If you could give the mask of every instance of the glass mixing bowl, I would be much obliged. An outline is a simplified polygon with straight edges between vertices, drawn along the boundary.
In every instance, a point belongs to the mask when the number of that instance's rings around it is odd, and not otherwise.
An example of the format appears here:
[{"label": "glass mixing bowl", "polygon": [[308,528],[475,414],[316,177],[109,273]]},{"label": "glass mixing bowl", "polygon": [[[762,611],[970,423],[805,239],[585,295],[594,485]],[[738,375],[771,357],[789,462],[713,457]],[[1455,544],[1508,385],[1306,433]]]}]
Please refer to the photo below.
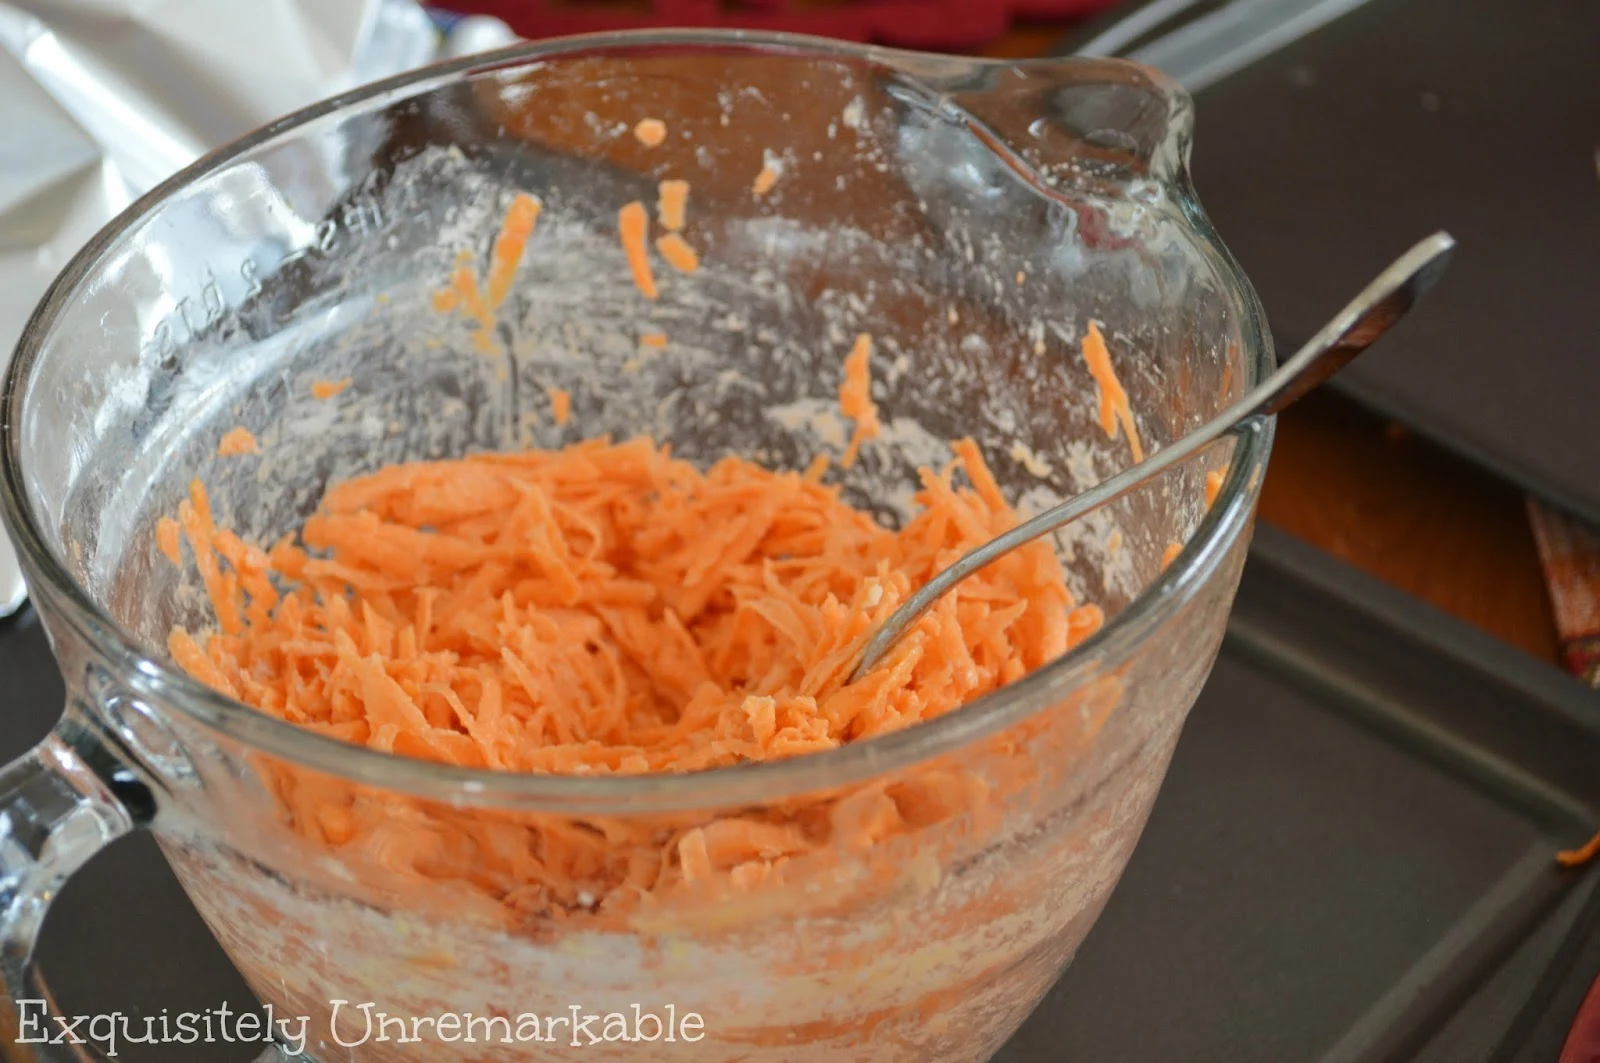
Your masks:
[{"label": "glass mixing bowl", "polygon": [[[38,995],[28,957],[48,900],[63,878],[120,832],[151,829],[201,913],[254,989],[281,1016],[307,1016],[306,1055],[324,1062],[531,1060],[547,1049],[517,1018],[579,1014],[667,1017],[667,1037],[586,1045],[587,1059],[982,1061],[998,1050],[1073,956],[1123,871],[1220,640],[1246,548],[1271,429],[1232,440],[1056,537],[1074,595],[1106,609],[1105,628],[1068,655],[941,719],[823,754],[697,773],[621,778],[498,774],[407,759],[308,733],[224,698],[177,671],[163,647],[171,626],[207,624],[205,597],[157,552],[155,527],[199,476],[223,522],[260,544],[298,527],[330,483],[397,461],[648,433],[697,463],[734,453],[792,469],[842,442],[835,397],[852,337],[871,332],[884,434],[842,480],[847,498],[891,522],[904,518],[919,467],[948,460],[950,439],[974,436],[1010,499],[1023,510],[1049,505],[1129,463],[1128,440],[1103,431],[1079,342],[1090,319],[1102,322],[1146,446],[1159,448],[1236,398],[1272,365],[1262,311],[1206,220],[1186,179],[1190,101],[1159,74],[1117,61],[990,62],[885,51],[778,35],[680,33],[574,38],[430,68],[308,108],[202,160],[134,205],[76,257],[34,315],[6,378],[0,501],[70,690],[61,726],[3,776],[4,972],[11,995]],[[687,890],[610,915],[593,895],[631,845],[732,815],[867,808],[889,800],[912,830],[794,864],[783,884],[734,894]],[[655,201],[660,178],[686,179],[697,273],[656,266],[659,300],[640,295],[617,240],[620,205]],[[457,267],[481,268],[515,193],[539,196],[544,213],[502,304],[478,318],[435,301]],[[468,1042],[424,1029],[422,1045],[362,1035],[364,1002],[394,1017],[506,1016]],[[544,866],[546,839],[593,846],[593,867]],[[218,458],[218,438],[240,424],[262,441],[259,458]],[[386,844],[388,826],[433,840],[422,849]],[[571,421],[551,417],[549,387],[571,394]],[[656,147],[633,132],[646,117],[666,125]],[[1225,484],[1208,507],[1205,475],[1226,468]],[[641,347],[644,331],[666,333],[665,348]]]}]

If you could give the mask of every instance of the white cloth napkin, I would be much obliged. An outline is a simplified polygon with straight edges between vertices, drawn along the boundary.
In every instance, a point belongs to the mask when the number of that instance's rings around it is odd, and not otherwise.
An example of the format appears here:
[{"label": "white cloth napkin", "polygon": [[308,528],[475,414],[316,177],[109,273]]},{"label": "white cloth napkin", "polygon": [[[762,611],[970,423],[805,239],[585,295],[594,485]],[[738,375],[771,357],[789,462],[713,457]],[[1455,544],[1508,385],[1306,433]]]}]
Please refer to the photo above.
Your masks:
[{"label": "white cloth napkin", "polygon": [[[252,0],[248,3],[219,3],[214,0],[0,0],[0,372],[4,368],[33,308],[51,280],[89,237],[139,195],[203,153],[287,112],[343,90],[450,55],[467,53],[511,42],[510,30],[492,20],[465,19],[443,40],[429,16],[414,0]],[[11,545],[0,533],[0,618],[20,607],[26,595]]]}]

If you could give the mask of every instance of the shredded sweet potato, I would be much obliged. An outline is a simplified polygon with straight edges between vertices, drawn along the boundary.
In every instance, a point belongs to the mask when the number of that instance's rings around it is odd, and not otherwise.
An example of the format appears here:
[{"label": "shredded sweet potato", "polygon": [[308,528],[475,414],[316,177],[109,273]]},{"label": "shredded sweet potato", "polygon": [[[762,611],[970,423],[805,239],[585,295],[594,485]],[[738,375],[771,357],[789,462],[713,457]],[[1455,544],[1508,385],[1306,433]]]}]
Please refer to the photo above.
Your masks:
[{"label": "shredded sweet potato", "polygon": [[569,421],[571,410],[571,394],[561,388],[549,387],[546,391],[551,404],[552,415],[558,425],[566,425]]},{"label": "shredded sweet potato", "polygon": [[1206,507],[1210,508],[1215,502],[1227,477],[1228,468],[1208,471],[1205,476],[1204,487]]},{"label": "shredded sweet potato", "polygon": [[[394,754],[505,771],[622,775],[690,771],[827,750],[944,714],[1046,663],[1102,627],[1098,606],[1074,607],[1051,546],[1038,541],[990,565],[940,601],[886,659],[856,683],[848,681],[861,641],[914,589],[952,558],[1017,522],[974,441],[958,440],[950,466],[921,472],[920,509],[900,531],[889,531],[820,482],[830,463],[821,455],[800,475],[729,457],[702,471],[643,438],[617,444],[601,438],[561,449],[392,466],[332,488],[298,535],[264,552],[217,528],[202,484],[156,532],[164,554],[178,563],[177,532],[187,538],[221,630],[204,638],[176,629],[168,641],[173,660],[197,680],[297,726]],[[516,911],[543,906],[628,912],[643,893],[703,887],[747,892],[837,853],[859,852],[889,835],[984,812],[986,792],[975,777],[944,770],[797,805],[783,822],[733,816],[612,840],[541,819],[535,826],[462,813],[450,829],[476,832],[537,831],[540,858],[497,870],[495,894]],[[289,772],[279,780],[299,828],[328,845],[379,845],[411,853],[440,825],[405,840],[387,813]],[[852,348],[841,397],[860,434],[877,420],[866,386],[871,339],[863,334]],[[1083,726],[1087,741],[1115,702],[1115,691]]]},{"label": "shredded sweet potato", "polygon": [[657,240],[656,246],[663,259],[680,272],[687,274],[692,274],[699,269],[699,260],[697,252],[678,232],[668,232]]},{"label": "shredded sweet potato", "polygon": [[1068,615],[1068,645],[1076,645],[1100,630],[1104,623],[1104,612],[1098,605],[1090,604],[1072,609]]},{"label": "shredded sweet potato", "polygon": [[649,262],[647,244],[649,221],[644,205],[638,201],[632,201],[620,209],[618,218],[619,236],[635,283],[641,293],[648,299],[657,299],[659,294]]},{"label": "shredded sweet potato", "polygon": [[634,128],[634,134],[640,143],[648,147],[656,147],[663,143],[667,134],[667,127],[662,120],[654,118],[646,118],[639,121]]},{"label": "shredded sweet potato", "polygon": [[[1057,561],[1043,542],[1014,553],[965,583],[930,612],[888,659],[857,683],[847,682],[860,640],[940,564],[1015,522],[974,443],[959,441],[953,466],[923,473],[922,511],[897,533],[842,503],[835,488],[730,457],[703,472],[639,438],[619,445],[599,439],[561,450],[395,466],[332,489],[296,544],[254,554],[189,510],[188,526],[223,633],[200,639],[176,630],[168,642],[173,659],[201,683],[310,730],[394,754],[507,771],[597,774],[683,772],[822,751],[938,716],[1021,676],[1095,633],[1103,619],[1096,606],[1073,609]],[[986,793],[972,776],[939,772],[801,808],[783,823],[734,816],[616,841],[539,821],[539,860],[498,872],[512,910],[537,903],[628,912],[642,893],[696,889],[748,891],[923,825],[985,814]],[[409,839],[384,808],[333,795],[291,772],[279,781],[302,829],[326,844],[396,847],[395,860],[412,860],[440,827],[419,824]],[[451,825],[493,838],[498,818],[462,816]],[[279,601],[273,578],[292,585]],[[954,482],[959,466],[973,486]]]},{"label": "shredded sweet potato", "polygon": [[478,350],[488,353],[498,350],[491,334],[495,324],[495,313],[508,297],[522,257],[542,209],[540,201],[529,193],[516,193],[508,207],[490,253],[488,266],[481,284],[470,250],[459,252],[449,286],[434,293],[431,304],[438,313],[449,313],[459,311],[474,323],[473,342]]},{"label": "shredded sweet potato", "polygon": [[181,541],[182,529],[178,522],[170,517],[161,517],[157,523],[156,538],[158,547],[165,557],[174,565],[182,565],[182,546]]},{"label": "shredded sweet potato", "polygon": [[1557,860],[1563,867],[1574,868],[1582,866],[1586,864],[1600,856],[1600,832],[1578,849],[1561,851],[1557,855]]},{"label": "shredded sweet potato", "polygon": [[844,363],[844,377],[839,394],[840,411],[855,422],[853,433],[841,462],[842,467],[847,469],[853,466],[864,442],[877,437],[882,432],[877,409],[871,398],[869,368],[872,346],[871,336],[862,333],[857,338]]},{"label": "shredded sweet potato", "polygon": [[658,183],[658,221],[667,231],[678,231],[684,227],[686,220],[686,209],[690,186],[686,180],[667,179]]},{"label": "shredded sweet potato", "polygon": [[311,384],[311,393],[314,399],[327,400],[335,397],[349,387],[352,382],[351,378],[344,378],[336,381],[317,380]]},{"label": "shredded sweet potato", "polygon": [[491,310],[499,308],[508,296],[525,247],[533,232],[542,209],[541,201],[525,193],[519,193],[513,199],[504,217],[501,228],[492,248],[486,286],[487,303]]},{"label": "shredded sweet potato", "polygon": [[763,166],[755,178],[752,185],[752,192],[755,197],[762,197],[768,194],[776,186],[779,176],[779,172],[769,159]]},{"label": "shredded sweet potato", "polygon": [[1143,451],[1126,392],[1115,373],[1105,341],[1096,322],[1089,321],[1082,343],[1082,355],[1099,391],[1099,417],[1101,426],[1108,438],[1115,439],[1119,422],[1126,433],[1135,463],[1143,460]]},{"label": "shredded sweet potato", "polygon": [[226,432],[219,442],[217,453],[219,457],[230,457],[259,454],[259,444],[255,436],[247,429],[241,426]]},{"label": "shredded sweet potato", "polygon": [[[965,550],[1016,521],[972,441],[960,441],[957,465],[923,475],[922,513],[894,533],[840,501],[834,488],[729,457],[703,472],[643,439],[622,443],[594,441],[559,450],[394,466],[332,488],[295,545],[263,555],[213,526],[198,482],[181,518],[224,635],[204,641],[204,656],[236,695],[269,712],[373,747],[424,758],[510,770],[630,773],[688,770],[815,751],[936,716],[1051,659],[1101,625],[1097,607],[1073,611],[1058,564],[1045,543],[1023,549],[975,576],[933,610],[887,660],[857,684],[846,683],[859,640],[953,551]],[[198,677],[190,635],[179,632],[170,649]],[[278,601],[273,576],[297,585]],[[974,486],[955,485],[958,465]]]},{"label": "shredded sweet potato", "polygon": [[479,288],[477,276],[471,265],[471,254],[463,251],[451,279],[451,287],[455,294],[454,308],[459,309],[478,325],[480,335],[486,335],[493,324],[493,315]]}]

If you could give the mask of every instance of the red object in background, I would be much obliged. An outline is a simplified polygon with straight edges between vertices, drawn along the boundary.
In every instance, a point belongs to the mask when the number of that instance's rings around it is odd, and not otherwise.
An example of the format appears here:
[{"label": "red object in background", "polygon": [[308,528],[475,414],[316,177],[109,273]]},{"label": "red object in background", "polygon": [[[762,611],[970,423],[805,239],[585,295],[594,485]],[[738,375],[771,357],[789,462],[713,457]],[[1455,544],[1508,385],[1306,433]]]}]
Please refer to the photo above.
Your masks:
[{"label": "red object in background", "polygon": [[1596,980],[1581,1008],[1573,1029],[1559,1059],[1559,1063],[1595,1063],[1600,1060],[1600,980]]},{"label": "red object in background", "polygon": [[857,0],[820,6],[792,0],[646,0],[635,9],[619,10],[614,0],[447,0],[442,5],[456,13],[497,16],[522,38],[535,39],[582,33],[651,28],[731,28],[802,33],[839,39],[937,51],[966,51],[979,48],[1003,36],[1015,21],[1071,22],[1112,7],[1117,0]]}]

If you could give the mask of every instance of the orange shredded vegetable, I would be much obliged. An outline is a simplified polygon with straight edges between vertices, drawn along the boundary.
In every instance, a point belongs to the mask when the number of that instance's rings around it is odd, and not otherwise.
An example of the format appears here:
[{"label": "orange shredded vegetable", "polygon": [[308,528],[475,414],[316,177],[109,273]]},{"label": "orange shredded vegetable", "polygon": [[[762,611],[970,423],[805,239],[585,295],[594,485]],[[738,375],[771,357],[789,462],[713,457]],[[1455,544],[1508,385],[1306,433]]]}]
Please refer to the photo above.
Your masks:
[{"label": "orange shredded vegetable", "polygon": [[450,283],[455,296],[453,307],[462,311],[479,325],[479,335],[486,335],[493,324],[493,315],[479,288],[477,276],[471,265],[471,254],[463,251]]},{"label": "orange shredded vegetable", "polygon": [[765,196],[775,187],[779,177],[777,169],[768,163],[759,171],[752,184],[752,191],[755,197]]},{"label": "orange shredded vegetable", "polygon": [[667,134],[667,128],[664,122],[655,118],[646,118],[639,121],[634,128],[634,135],[642,144],[648,147],[656,147],[663,143]]},{"label": "orange shredded vegetable", "polygon": [[156,538],[158,547],[173,565],[182,565],[182,546],[181,541],[182,529],[178,522],[170,517],[162,517],[157,521]]},{"label": "orange shredded vegetable", "polygon": [[669,231],[657,240],[656,246],[663,259],[680,272],[688,274],[695,272],[699,266],[698,252],[678,233]]},{"label": "orange shredded vegetable", "polygon": [[[859,647],[875,626],[948,561],[1018,522],[973,440],[957,440],[948,466],[921,470],[915,512],[898,531],[885,528],[822,482],[831,462],[821,454],[801,473],[774,471],[733,456],[701,470],[642,437],[620,443],[601,438],[563,448],[396,465],[331,487],[297,534],[264,550],[217,526],[203,483],[155,531],[161,553],[180,566],[184,539],[217,620],[213,633],[171,632],[171,658],[200,683],[320,735],[403,756],[500,771],[627,775],[692,771],[819,752],[937,717],[1019,678],[1093,635],[1105,622],[1099,606],[1075,606],[1051,545],[1038,540],[987,566],[940,600],[873,671],[849,681]],[[746,891],[784,878],[786,861],[870,849],[889,836],[984,811],[989,786],[971,774],[941,769],[893,783],[792,802],[779,813],[696,820],[667,832],[462,813],[448,829],[470,832],[491,892],[512,912],[627,911],[646,895],[697,886]],[[392,809],[285,769],[276,781],[296,828],[330,846],[374,846],[420,873],[444,820],[418,821],[414,832],[392,821]],[[841,464],[848,467],[881,428],[870,390],[871,336],[859,335],[846,358],[838,402],[855,429]],[[637,201],[619,213],[623,242],[640,289],[655,297],[644,253],[649,219]],[[518,258],[538,212],[514,206],[495,251]],[[1083,718],[1082,740],[1091,739],[1117,701],[1116,676],[1107,676]],[[486,303],[465,266],[450,291],[469,314]],[[570,396],[547,389],[557,422],[570,418]]]},{"label": "orange shredded vegetable", "polygon": [[1183,543],[1173,542],[1166,547],[1161,558],[1160,567],[1163,572],[1176,560],[1183,550]]},{"label": "orange shredded vegetable", "polygon": [[218,456],[227,457],[250,455],[259,453],[259,444],[255,436],[247,429],[241,426],[230,430],[220,439],[217,451]]},{"label": "orange shredded vegetable", "polygon": [[541,203],[534,197],[525,193],[518,193],[506,211],[500,231],[493,244],[486,284],[486,298],[490,310],[499,308],[508,296],[525,247],[533,232],[542,209]]},{"label": "orange shredded vegetable", "polygon": [[1206,507],[1210,508],[1215,502],[1227,477],[1228,468],[1208,471],[1205,476],[1204,487]]},{"label": "orange shredded vegetable", "polygon": [[663,227],[670,231],[682,230],[686,220],[686,207],[690,188],[689,181],[670,179],[661,181],[658,186],[658,219]]},{"label": "orange shredded vegetable", "polygon": [[1587,843],[1575,850],[1564,850],[1557,854],[1558,861],[1563,867],[1572,868],[1582,866],[1600,857],[1600,833],[1596,833]]},{"label": "orange shredded vegetable", "polygon": [[437,290],[431,297],[431,304],[434,310],[442,314],[453,312],[460,305],[460,297],[458,292],[453,286]]},{"label": "orange shredded vegetable", "polygon": [[648,259],[647,242],[649,219],[642,202],[633,201],[621,208],[618,218],[620,239],[636,286],[645,297],[652,300],[658,298],[658,291]]},{"label": "orange shredded vegetable", "polygon": [[320,400],[326,400],[335,397],[349,387],[352,382],[351,378],[345,378],[335,381],[317,380],[311,384],[311,393],[314,398]]},{"label": "orange shredded vegetable", "polygon": [[878,436],[881,430],[876,405],[871,401],[869,367],[873,341],[868,334],[860,334],[844,362],[844,377],[839,394],[840,411],[855,422],[853,433],[841,462],[842,468],[851,468],[856,461],[863,443]]},{"label": "orange shredded vegetable", "polygon": [[495,321],[495,312],[508,297],[527,243],[533,232],[542,208],[538,198],[526,193],[516,193],[505,213],[490,254],[488,267],[482,284],[472,264],[473,256],[468,250],[459,253],[449,286],[432,294],[432,306],[439,313],[449,313],[459,310],[474,323],[473,342],[478,350],[491,353],[497,348],[491,336]]},{"label": "orange shredded vegetable", "polygon": [[1068,641],[1070,645],[1076,645],[1100,630],[1104,623],[1104,612],[1098,605],[1089,604],[1072,609],[1068,616]]},{"label": "orange shredded vegetable", "polygon": [[665,333],[655,332],[648,332],[640,335],[640,344],[646,347],[660,349],[665,348],[668,343],[668,338]]},{"label": "orange shredded vegetable", "polygon": [[548,387],[546,391],[551,404],[552,415],[558,425],[566,425],[569,421],[571,410],[571,395],[566,391],[556,387]]},{"label": "orange shredded vegetable", "polygon": [[[223,631],[199,637],[175,629],[168,642],[173,660],[198,681],[303,729],[399,755],[504,771],[616,775],[691,771],[828,750],[939,716],[1019,678],[1092,635],[1104,621],[1098,607],[1074,607],[1052,548],[1037,541],[972,576],[925,616],[886,660],[856,683],[847,681],[857,647],[877,623],[946,561],[1017,522],[973,442],[960,440],[950,466],[921,472],[920,510],[897,532],[845,504],[820,478],[824,457],[801,477],[730,457],[702,472],[642,438],[616,444],[601,438],[564,449],[395,466],[333,487],[299,536],[263,553],[211,525],[204,489],[195,483],[185,525]],[[1072,700],[1065,732],[1040,720],[996,741],[1012,772],[998,787],[979,774],[941,765],[859,788],[791,799],[768,808],[626,822],[409,806],[282,766],[266,775],[294,828],[315,843],[460,893],[462,904],[490,900],[511,928],[577,916],[621,931],[647,928],[659,901],[718,905],[744,895],[813,881],[827,888],[841,860],[869,859],[875,888],[892,889],[906,870],[894,840],[956,848],[995,821],[1003,796],[1064,765],[1098,733],[1120,699],[1120,681],[1111,674]]]},{"label": "orange shredded vegetable", "polygon": [[[564,449],[395,466],[332,488],[295,545],[264,554],[214,526],[199,483],[179,516],[225,637],[173,632],[170,652],[195,677],[276,716],[377,749],[452,763],[520,771],[619,773],[691,770],[822,750],[939,715],[1045,663],[1101,625],[1097,607],[1072,608],[1059,565],[1044,542],[1008,555],[941,601],[884,663],[857,683],[847,683],[854,651],[869,631],[952,553],[963,551],[1015,522],[974,442],[957,442],[958,463],[923,475],[922,512],[894,533],[839,500],[836,489],[730,457],[702,472],[641,438],[624,443],[590,441]],[[295,585],[280,601],[271,575]],[[951,477],[959,465],[974,486],[958,487]]]},{"label": "orange shredded vegetable", "polygon": [[1109,438],[1115,438],[1119,421],[1126,433],[1135,463],[1143,460],[1143,451],[1126,392],[1115,373],[1106,344],[1096,322],[1090,320],[1082,342],[1082,355],[1099,391],[1099,416],[1101,427]]}]

